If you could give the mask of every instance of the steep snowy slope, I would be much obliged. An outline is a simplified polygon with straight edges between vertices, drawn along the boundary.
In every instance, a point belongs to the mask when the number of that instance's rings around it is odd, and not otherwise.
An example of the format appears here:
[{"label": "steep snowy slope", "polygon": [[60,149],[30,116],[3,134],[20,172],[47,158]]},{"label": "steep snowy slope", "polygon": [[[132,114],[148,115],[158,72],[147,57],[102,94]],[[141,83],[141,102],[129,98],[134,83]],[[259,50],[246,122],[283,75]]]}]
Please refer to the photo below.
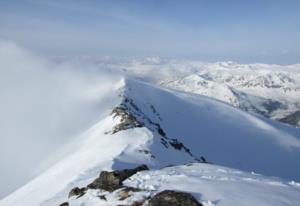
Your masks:
[{"label": "steep snowy slope", "polygon": [[293,116],[294,118],[289,121],[281,121],[298,127],[300,126],[300,119],[293,114],[297,113],[300,109],[299,101],[300,103],[300,70],[292,67],[286,66],[256,64],[250,65],[243,65],[230,62],[228,63],[217,63],[204,66],[199,65],[200,69],[193,74],[189,74],[182,78],[180,77],[171,81],[163,81],[162,85],[181,90],[201,94],[226,102],[234,106],[244,110],[254,112],[270,118],[280,120],[288,116]]},{"label": "steep snowy slope", "polygon": [[[125,93],[128,99],[132,99],[135,105],[132,111],[141,110],[143,115],[136,117],[142,122],[146,124],[148,120],[144,120],[144,114],[153,122],[159,125],[163,130],[166,137],[170,138],[174,138],[184,143],[194,156],[199,157],[203,156],[209,161],[219,164],[250,171],[254,170],[260,173],[290,178],[299,178],[299,168],[295,167],[300,151],[299,130],[290,128],[273,121],[243,112],[225,104],[198,95],[194,95],[166,90],[144,83],[133,81],[127,81],[128,88]],[[155,112],[159,117],[154,116],[151,107],[155,108]],[[293,168],[289,172],[282,167]]]},{"label": "steep snowy slope", "polygon": [[[0,204],[5,206],[38,205],[56,205],[65,201],[71,188],[75,186],[84,186],[91,182],[102,170],[120,169],[143,163],[152,168],[158,168],[171,164],[183,164],[189,162],[209,162],[251,172],[252,171],[266,175],[276,176],[292,180],[300,180],[300,167],[299,163],[300,147],[300,134],[298,130],[267,119],[249,114],[234,108],[228,105],[203,96],[163,89],[144,82],[130,79],[122,81],[119,88],[112,95],[117,99],[111,103],[111,114],[106,117],[72,142],[66,149],[64,158],[45,172],[26,185],[2,200]],[[249,173],[242,177],[233,172],[229,175],[224,175],[225,179],[230,177],[238,179],[238,183],[227,187],[244,186],[247,190],[235,191],[241,202],[247,191],[260,189],[247,200],[256,203],[264,203],[263,198],[258,198],[259,192],[265,188],[270,190],[270,196],[276,196],[283,201],[292,200],[286,204],[291,205],[300,200],[295,197],[299,194],[299,187],[284,183],[285,190],[277,189],[269,184],[272,180],[264,177],[255,180],[266,182],[262,184],[243,183],[243,181],[254,179]],[[213,190],[205,194],[201,201],[215,201],[219,199],[227,206],[236,199],[228,196],[226,185],[219,185],[219,178],[211,178]],[[182,172],[190,178],[194,175],[193,170],[201,170],[195,175],[201,177],[198,181],[206,181],[202,169],[218,173],[222,168],[218,166],[202,166],[202,164],[189,171],[179,168],[174,171]],[[199,194],[204,193],[196,187],[191,192]],[[133,180],[127,184],[136,184]],[[177,181],[173,178],[172,184]],[[161,172],[162,176],[167,170]],[[180,189],[180,184],[175,189]],[[185,186],[181,190],[187,190]],[[120,103],[115,105],[115,101]]]},{"label": "steep snowy slope", "polygon": [[206,63],[194,61],[182,60],[166,60],[159,58],[147,58],[138,60],[114,62],[115,61],[106,62],[100,61],[98,65],[104,65],[113,70],[118,70],[153,82],[163,86],[183,91],[197,93],[223,101],[241,109],[259,114],[269,118],[278,120],[285,123],[298,127],[300,127],[300,119],[298,114],[300,110],[300,64],[282,66],[280,65],[256,64],[240,64],[233,62],[226,62]]},{"label": "steep snowy slope", "polygon": [[[128,198],[119,200],[122,193],[122,189],[111,193],[104,191],[94,190],[90,190],[83,196],[79,198],[73,197],[68,200],[69,204],[73,206],[87,205],[91,206],[104,205],[131,205],[137,201],[143,201],[144,197],[152,196],[163,190],[177,190],[192,193],[195,198],[205,206],[225,206],[240,205],[247,206],[258,205],[262,206],[293,205],[299,205],[300,199],[300,184],[292,181],[288,182],[278,178],[270,178],[254,173],[248,173],[220,166],[208,164],[197,163],[172,167],[168,167],[158,170],[140,172],[126,180],[124,186],[137,188],[137,192],[130,193]],[[105,200],[98,197],[105,197]]]},{"label": "steep snowy slope", "polygon": [[269,205],[298,205],[300,201],[300,185],[294,182],[286,182],[283,180],[276,178],[270,178],[254,173],[247,173],[225,167],[207,164],[194,164],[185,166],[169,167],[161,170],[140,172],[125,182],[126,185],[145,189],[150,189],[154,191],[158,191],[166,189],[174,189],[193,193],[195,197],[205,205],[210,206],[216,205],[221,206],[241,205],[245,206],[258,205],[262,206]]}]

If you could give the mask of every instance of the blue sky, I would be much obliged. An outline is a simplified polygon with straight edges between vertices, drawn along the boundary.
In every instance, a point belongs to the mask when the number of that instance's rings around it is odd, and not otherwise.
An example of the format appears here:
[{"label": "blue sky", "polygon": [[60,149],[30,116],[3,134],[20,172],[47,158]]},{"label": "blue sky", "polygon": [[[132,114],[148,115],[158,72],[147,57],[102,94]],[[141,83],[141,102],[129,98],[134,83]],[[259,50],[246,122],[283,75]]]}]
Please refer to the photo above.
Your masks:
[{"label": "blue sky", "polygon": [[257,62],[288,64],[300,62],[300,1],[294,0],[275,0],[271,1],[263,0],[241,1],[225,0],[180,0],[166,0],[141,0],[133,1],[121,0],[117,1],[67,0],[2,0],[0,4],[0,38],[11,40],[31,49],[45,54],[59,56],[100,55],[123,56],[157,56],[195,59],[205,61],[216,61],[231,60],[244,63]]}]

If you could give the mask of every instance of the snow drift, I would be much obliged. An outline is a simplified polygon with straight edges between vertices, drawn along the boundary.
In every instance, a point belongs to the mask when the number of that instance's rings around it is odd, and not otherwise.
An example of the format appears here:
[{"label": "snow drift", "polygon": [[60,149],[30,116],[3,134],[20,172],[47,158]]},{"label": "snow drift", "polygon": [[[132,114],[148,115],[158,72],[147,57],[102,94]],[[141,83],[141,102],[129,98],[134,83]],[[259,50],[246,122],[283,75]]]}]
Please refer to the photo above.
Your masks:
[{"label": "snow drift", "polygon": [[63,152],[66,144],[75,137],[94,124],[106,115],[107,106],[106,102],[110,100],[109,95],[118,79],[115,75],[98,68],[91,64],[69,61],[60,63],[48,60],[42,57],[32,53],[10,42],[0,40],[0,143],[0,157],[1,169],[0,182],[6,187],[2,187],[0,191],[0,198],[24,184],[61,158],[64,154],[59,152],[59,148]]},{"label": "snow drift", "polygon": [[[259,85],[268,94],[270,88],[282,90],[279,97],[285,97],[283,90],[291,90],[288,95],[297,94],[298,82],[276,73],[280,80],[273,81],[273,75],[265,82],[265,76],[248,80],[243,78],[233,79],[229,77],[230,84],[226,85],[222,84],[223,78],[232,75],[231,64],[215,64],[223,67],[208,74],[201,73],[192,63],[186,75],[186,65],[173,62],[171,70],[159,70],[163,77],[153,75],[153,66],[161,68],[162,62],[149,59],[152,65],[148,63],[116,66],[83,64],[79,62],[51,62],[18,47],[12,43],[0,42],[0,58],[2,66],[0,70],[1,114],[0,119],[1,131],[0,157],[2,171],[0,179],[9,190],[24,184],[23,186],[0,201],[1,206],[41,206],[52,206],[67,201],[72,205],[104,205],[131,204],[132,199],[154,194],[165,189],[181,190],[191,193],[204,205],[221,205],[225,206],[234,204],[245,205],[299,205],[300,184],[295,181],[300,181],[300,167],[299,163],[300,147],[300,133],[297,129],[257,115],[250,114],[211,98],[199,95],[203,94],[222,100],[236,106],[243,101],[260,106],[257,102],[266,100],[254,95]],[[94,180],[101,171],[129,168],[138,164],[147,164],[151,171],[141,172],[126,180],[124,184],[145,190],[123,201],[116,199],[116,191],[111,193],[91,189],[81,198],[68,198],[68,193],[72,188],[85,186]],[[233,89],[233,85],[245,80],[247,84],[239,91]],[[160,83],[169,87],[201,94],[188,93],[163,88]],[[253,96],[242,92],[255,85]],[[105,193],[109,201],[104,202],[97,197]],[[285,86],[280,88],[275,85],[282,80]],[[235,99],[238,93],[242,98]],[[247,70],[253,70],[251,65]],[[177,80],[172,83],[168,80]],[[166,168],[170,165],[179,165]]]},{"label": "snow drift", "polygon": [[[75,186],[84,186],[98,175],[101,170],[107,170],[123,168],[136,164],[145,163],[153,169],[172,164],[181,164],[189,162],[208,162],[247,171],[289,179],[300,180],[300,167],[297,163],[300,151],[299,131],[268,119],[249,114],[234,108],[228,105],[203,96],[163,89],[147,83],[132,79],[121,79],[110,95],[111,101],[107,101],[109,114],[84,133],[72,141],[65,149],[65,156],[45,172],[26,185],[2,200],[0,203],[4,205],[54,205],[66,201],[67,193]],[[294,198],[294,188],[290,187],[287,192]],[[112,113],[116,108],[122,108],[123,113]],[[222,193],[224,188],[220,187],[216,193]]]}]

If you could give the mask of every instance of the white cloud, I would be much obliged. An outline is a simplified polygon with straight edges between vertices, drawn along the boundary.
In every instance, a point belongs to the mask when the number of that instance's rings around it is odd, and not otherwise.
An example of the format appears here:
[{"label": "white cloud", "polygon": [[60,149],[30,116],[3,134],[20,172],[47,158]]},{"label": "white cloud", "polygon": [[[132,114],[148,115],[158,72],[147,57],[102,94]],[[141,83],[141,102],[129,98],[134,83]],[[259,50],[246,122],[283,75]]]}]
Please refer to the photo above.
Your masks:
[{"label": "white cloud", "polygon": [[3,186],[0,191],[0,197],[10,192],[27,181],[32,177],[43,169],[51,164],[51,158],[59,158],[59,155],[55,157],[50,156],[62,146],[70,141],[76,134],[80,133],[101,118],[102,112],[106,112],[106,107],[105,102],[101,102],[102,97],[108,94],[113,85],[119,78],[115,75],[110,75],[109,79],[105,71],[83,62],[71,62],[57,63],[51,62],[37,55],[31,53],[19,47],[12,42],[4,41],[0,41],[0,136],[0,163],[1,167],[0,180]]}]

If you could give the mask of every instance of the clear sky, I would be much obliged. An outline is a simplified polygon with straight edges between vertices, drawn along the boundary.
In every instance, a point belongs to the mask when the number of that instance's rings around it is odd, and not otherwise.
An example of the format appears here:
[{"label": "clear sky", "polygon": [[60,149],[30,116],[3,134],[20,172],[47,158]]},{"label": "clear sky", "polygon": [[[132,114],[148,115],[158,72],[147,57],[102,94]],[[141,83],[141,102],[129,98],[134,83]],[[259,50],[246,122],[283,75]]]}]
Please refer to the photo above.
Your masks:
[{"label": "clear sky", "polygon": [[77,55],[145,56],[156,56],[197,59],[204,61],[215,61],[232,60],[244,63],[253,62],[288,64],[300,62],[300,0],[238,0],[180,0],[130,0],[105,0],[59,0],[0,0],[0,38],[11,40],[31,49],[51,55]]}]

